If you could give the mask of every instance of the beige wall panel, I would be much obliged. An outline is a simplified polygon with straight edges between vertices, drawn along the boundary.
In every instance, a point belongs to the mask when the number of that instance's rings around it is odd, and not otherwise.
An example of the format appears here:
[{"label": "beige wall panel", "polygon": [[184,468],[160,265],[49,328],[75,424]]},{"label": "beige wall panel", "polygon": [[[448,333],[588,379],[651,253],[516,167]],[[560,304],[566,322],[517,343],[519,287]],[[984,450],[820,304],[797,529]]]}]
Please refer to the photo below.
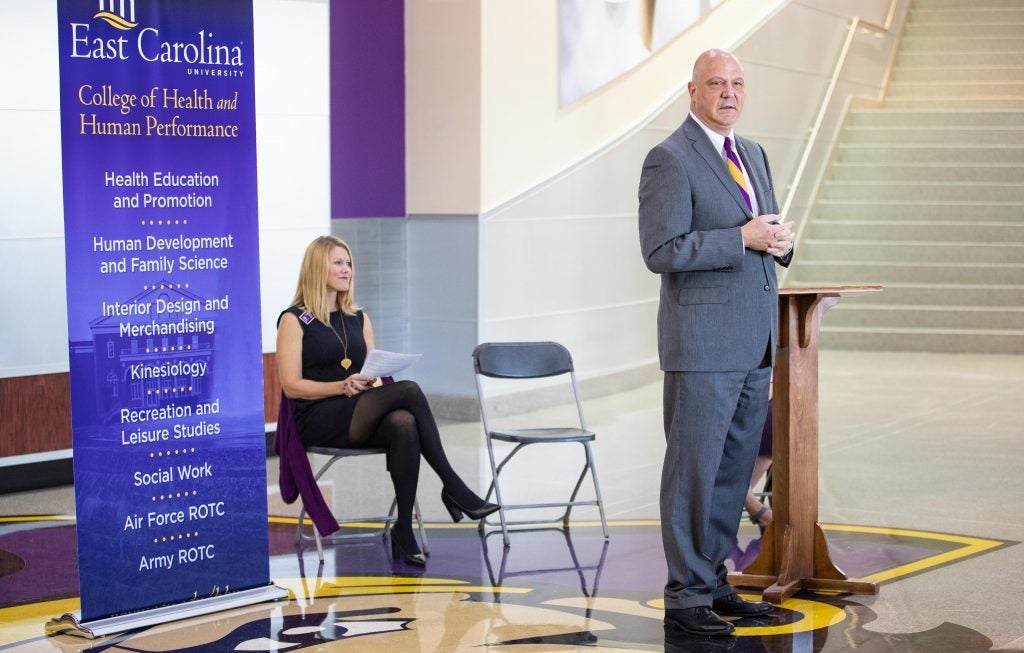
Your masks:
[{"label": "beige wall panel", "polygon": [[407,0],[405,5],[406,49],[406,212],[410,214],[439,214],[478,213],[480,204],[481,123],[480,118],[480,12],[482,3],[477,0]]}]

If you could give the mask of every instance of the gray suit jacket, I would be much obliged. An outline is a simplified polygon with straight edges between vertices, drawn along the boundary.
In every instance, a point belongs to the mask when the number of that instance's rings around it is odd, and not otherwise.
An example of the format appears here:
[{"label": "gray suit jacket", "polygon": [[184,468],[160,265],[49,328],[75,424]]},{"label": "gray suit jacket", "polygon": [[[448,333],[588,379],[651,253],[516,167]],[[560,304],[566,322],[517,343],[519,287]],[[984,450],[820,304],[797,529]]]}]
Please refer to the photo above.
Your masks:
[{"label": "gray suit jacket", "polygon": [[[649,152],[644,163],[639,188],[639,232],[643,257],[650,270],[661,275],[658,335],[661,368],[666,371],[743,371],[757,368],[768,346],[774,361],[778,325],[777,286],[774,260],[787,267],[793,253],[780,260],[743,247],[740,229],[752,217],[720,154],[700,127],[689,115],[680,128]],[[761,214],[779,213],[767,158],[760,145],[736,135],[737,150],[752,181]]]}]

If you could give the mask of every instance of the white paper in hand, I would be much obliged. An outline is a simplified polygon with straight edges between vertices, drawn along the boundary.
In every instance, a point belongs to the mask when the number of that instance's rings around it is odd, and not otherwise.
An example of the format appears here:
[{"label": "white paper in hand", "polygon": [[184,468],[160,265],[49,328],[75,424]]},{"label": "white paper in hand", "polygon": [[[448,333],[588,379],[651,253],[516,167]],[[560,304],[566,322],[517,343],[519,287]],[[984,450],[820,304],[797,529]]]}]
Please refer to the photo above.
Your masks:
[{"label": "white paper in hand", "polygon": [[391,376],[403,370],[421,357],[421,354],[404,354],[377,349],[373,349],[367,356],[360,373],[366,376],[375,377]]}]

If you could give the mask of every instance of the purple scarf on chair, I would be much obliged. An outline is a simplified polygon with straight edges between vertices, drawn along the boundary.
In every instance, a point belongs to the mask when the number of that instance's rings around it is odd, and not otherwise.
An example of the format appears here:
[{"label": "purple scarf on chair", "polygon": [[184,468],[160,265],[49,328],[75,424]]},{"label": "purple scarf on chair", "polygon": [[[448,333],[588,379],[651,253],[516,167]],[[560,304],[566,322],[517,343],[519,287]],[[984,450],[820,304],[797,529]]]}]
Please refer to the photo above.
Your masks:
[{"label": "purple scarf on chair", "polygon": [[339,529],[337,522],[327,505],[317,484],[294,419],[293,402],[282,393],[281,398],[274,445],[274,449],[279,457],[279,483],[281,495],[286,504],[292,504],[300,495],[304,507],[321,536],[326,537]]}]

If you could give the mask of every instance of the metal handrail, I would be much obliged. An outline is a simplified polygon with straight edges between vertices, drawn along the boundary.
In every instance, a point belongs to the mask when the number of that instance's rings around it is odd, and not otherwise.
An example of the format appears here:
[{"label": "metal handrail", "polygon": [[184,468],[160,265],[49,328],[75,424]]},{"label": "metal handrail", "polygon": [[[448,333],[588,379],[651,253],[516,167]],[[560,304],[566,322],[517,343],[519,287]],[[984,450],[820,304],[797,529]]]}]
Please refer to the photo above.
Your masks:
[{"label": "metal handrail", "polygon": [[816,143],[822,125],[831,105],[832,97],[839,82],[841,72],[845,62],[860,22],[860,18],[854,18],[852,21],[824,97],[810,132],[810,136],[802,154],[800,161],[794,174],[791,189],[782,208],[782,215],[787,216],[795,195],[795,191],[803,175],[812,151]]},{"label": "metal handrail", "polygon": [[[789,191],[780,212],[785,219],[790,220],[789,212],[795,200],[798,190],[804,182],[804,178],[812,153],[817,146],[825,120],[831,112],[835,93],[858,29],[867,29],[877,32],[888,33],[892,31],[898,6],[903,0],[891,0],[884,25],[880,25],[857,17],[852,19],[847,34],[832,72],[826,92],[811,128],[809,137],[791,181]],[[824,164],[819,169],[814,181],[804,213],[796,222],[794,237],[794,248],[798,246],[805,230],[808,215],[819,192],[825,169]],[[893,48],[882,82],[879,101],[887,86],[898,48]],[[780,274],[779,285],[783,284],[790,269],[786,268]],[[849,98],[845,98],[842,111],[845,116],[849,109]],[[845,117],[838,124],[845,122]]]}]

